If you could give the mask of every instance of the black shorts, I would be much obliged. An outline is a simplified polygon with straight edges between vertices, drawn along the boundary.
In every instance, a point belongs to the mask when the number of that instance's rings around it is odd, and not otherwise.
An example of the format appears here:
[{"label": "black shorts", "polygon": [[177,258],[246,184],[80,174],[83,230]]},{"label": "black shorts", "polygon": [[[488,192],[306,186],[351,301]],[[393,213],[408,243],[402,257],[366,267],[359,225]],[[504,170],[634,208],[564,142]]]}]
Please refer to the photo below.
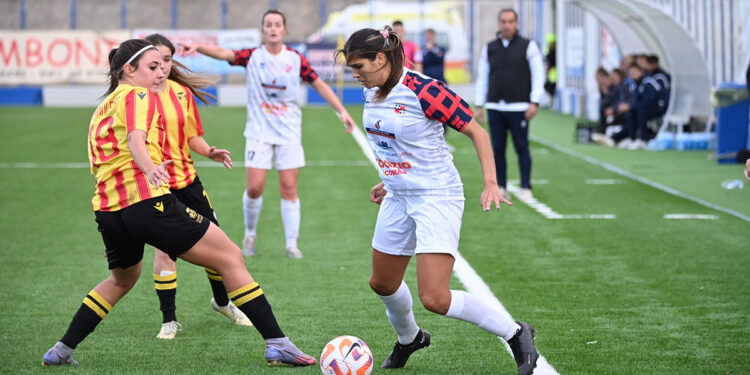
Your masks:
[{"label": "black shorts", "polygon": [[192,248],[204,235],[210,226],[210,221],[180,202],[171,193],[162,196],[153,198],[136,203],[121,210],[109,212],[95,211],[95,217],[106,248],[106,253],[110,269],[131,267],[143,259],[144,245],[148,244],[157,248],[169,255],[174,261],[178,256]]},{"label": "black shorts", "polygon": [[218,226],[219,224],[209,198],[199,178],[197,177],[191,184],[184,188],[180,189],[170,189],[171,193],[182,203],[194,210]]}]

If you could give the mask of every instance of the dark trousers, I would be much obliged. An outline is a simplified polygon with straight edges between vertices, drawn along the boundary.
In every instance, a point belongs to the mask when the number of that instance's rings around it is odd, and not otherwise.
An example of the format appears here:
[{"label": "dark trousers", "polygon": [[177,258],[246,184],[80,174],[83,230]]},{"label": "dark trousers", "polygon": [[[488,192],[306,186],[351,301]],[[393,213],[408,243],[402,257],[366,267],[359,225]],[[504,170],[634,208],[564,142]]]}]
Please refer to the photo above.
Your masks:
[{"label": "dark trousers", "polygon": [[664,110],[656,106],[650,106],[646,107],[641,107],[633,108],[627,112],[623,129],[618,133],[613,136],[613,141],[618,142],[626,138],[633,140],[638,139],[645,141],[647,141],[652,137],[653,133],[648,129],[647,125],[648,121],[654,118],[659,117],[664,115]]},{"label": "dark trousers", "polygon": [[490,131],[495,161],[498,185],[505,188],[507,183],[506,149],[507,139],[507,132],[510,130],[514,147],[517,153],[521,178],[521,187],[531,189],[530,179],[531,171],[531,158],[528,143],[528,122],[525,118],[525,112],[502,112],[489,109],[488,112],[488,118],[490,127]]}]

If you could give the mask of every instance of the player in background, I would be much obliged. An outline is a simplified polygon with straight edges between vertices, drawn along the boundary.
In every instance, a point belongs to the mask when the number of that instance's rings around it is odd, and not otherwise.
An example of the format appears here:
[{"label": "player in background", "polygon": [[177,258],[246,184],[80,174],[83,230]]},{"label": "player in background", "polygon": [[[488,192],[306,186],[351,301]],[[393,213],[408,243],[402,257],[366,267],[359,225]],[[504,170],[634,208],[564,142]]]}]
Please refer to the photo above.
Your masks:
[{"label": "player in background", "polygon": [[423,71],[423,55],[419,45],[417,43],[406,38],[406,31],[402,21],[396,19],[392,24],[392,30],[399,36],[405,55],[405,59],[404,63],[406,68],[421,72]]},{"label": "player in background", "polygon": [[493,204],[499,209],[501,203],[511,204],[502,197],[497,183],[491,143],[488,134],[472,119],[473,113],[469,105],[441,82],[404,68],[404,53],[399,37],[386,26],[383,30],[363,29],[353,33],[341,51],[354,76],[364,86],[365,102],[363,121],[371,147],[378,161],[382,181],[370,190],[370,200],[380,206],[372,243],[372,272],[369,285],[385,304],[387,316],[398,337],[393,350],[383,363],[382,368],[399,368],[404,366],[412,353],[430,345],[430,334],[418,326],[413,315],[411,293],[403,279],[406,267],[416,253],[419,295],[423,306],[431,312],[472,323],[482,329],[506,340],[510,344],[520,375],[531,374],[538,356],[534,343],[534,329],[527,323],[515,322],[474,295],[464,291],[450,290],[449,285],[458,245],[464,204],[463,185],[443,136],[443,123],[469,137],[475,146],[484,179],[484,190],[481,196],[481,206],[487,212]]},{"label": "player in background", "polygon": [[244,256],[254,256],[256,252],[256,233],[259,216],[263,203],[262,196],[268,172],[273,163],[279,174],[282,218],[286,240],[286,253],[289,258],[303,258],[297,244],[300,222],[300,201],[298,195],[298,182],[299,168],[305,165],[304,153],[301,141],[301,113],[297,100],[300,87],[300,78],[312,86],[340,116],[350,133],[354,125],[350,116],[331,89],[317,74],[302,55],[284,44],[284,35],[288,32],[284,15],[279,10],[269,10],[262,16],[262,29],[264,44],[259,47],[250,49],[232,50],[213,45],[185,45],[187,54],[198,52],[217,59],[225,60],[232,65],[246,66],[248,89],[247,120],[244,134],[246,138],[245,163],[247,174],[247,189],[243,194],[243,209],[246,228],[242,249]]},{"label": "player in background", "polygon": [[[198,154],[225,165],[230,170],[232,165],[229,151],[209,146],[202,136],[203,130],[196,104],[195,96],[206,104],[210,95],[200,90],[213,83],[209,80],[187,74],[191,71],[173,59],[175,46],[162,34],[153,34],[144,38],[155,46],[162,56],[163,68],[166,77],[159,85],[157,108],[162,116],[166,134],[163,152],[165,160],[175,161],[168,168],[170,191],[178,200],[218,226],[218,221],[208,196],[198,176],[192,159],[191,150]],[[177,273],[176,264],[167,254],[157,249],[154,257],[153,274],[156,292],[159,299],[163,320],[162,326],[157,338],[164,339],[173,339],[182,326],[177,322],[176,311]],[[213,294],[210,304],[214,310],[224,315],[237,325],[250,326],[251,322],[237,307],[230,303],[220,275],[214,270],[206,268],[206,272]]]},{"label": "player in background", "polygon": [[265,341],[266,346],[265,357],[270,364],[314,365],[316,360],[297,349],[281,330],[262,290],[247,271],[240,250],[218,226],[180,202],[170,193],[168,168],[174,161],[163,159],[164,130],[155,95],[165,76],[161,68],[162,57],[153,45],[143,39],[132,39],[123,42],[109,53],[109,87],[104,100],[96,109],[90,123],[88,146],[91,172],[95,177],[96,187],[92,203],[98,228],[103,240],[111,275],[87,294],[64,335],[43,357],[43,366],[78,364],[71,356],[75,349],[107,315],[113,307],[136,283],[141,273],[144,248],[146,243],[164,251],[174,260],[178,257],[192,263],[215,270],[219,273],[233,303],[250,319]]}]

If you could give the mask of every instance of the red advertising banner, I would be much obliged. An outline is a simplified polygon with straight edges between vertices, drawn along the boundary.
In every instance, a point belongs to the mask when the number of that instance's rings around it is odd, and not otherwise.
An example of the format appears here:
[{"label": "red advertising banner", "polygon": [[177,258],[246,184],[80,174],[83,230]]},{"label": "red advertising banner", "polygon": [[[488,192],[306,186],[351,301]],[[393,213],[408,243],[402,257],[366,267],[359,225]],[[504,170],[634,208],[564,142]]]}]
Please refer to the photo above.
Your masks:
[{"label": "red advertising banner", "polygon": [[114,31],[86,31],[66,30],[16,31],[2,30],[0,34],[0,85],[72,83],[95,83],[100,84],[105,82],[108,65],[108,55],[111,49],[130,37],[128,30]]}]

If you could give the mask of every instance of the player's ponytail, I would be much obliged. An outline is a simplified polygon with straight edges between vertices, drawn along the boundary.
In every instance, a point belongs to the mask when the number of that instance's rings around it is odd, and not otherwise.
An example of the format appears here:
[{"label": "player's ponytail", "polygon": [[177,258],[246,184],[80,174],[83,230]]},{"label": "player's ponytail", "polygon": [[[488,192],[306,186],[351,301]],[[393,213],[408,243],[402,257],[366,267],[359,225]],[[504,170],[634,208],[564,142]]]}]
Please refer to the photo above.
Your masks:
[{"label": "player's ponytail", "polygon": [[351,35],[342,49],[337,51],[336,54],[343,54],[347,62],[353,58],[365,58],[369,60],[375,60],[378,53],[383,53],[391,67],[391,71],[384,84],[380,87],[375,96],[375,101],[379,102],[385,99],[390,92],[397,84],[403,72],[404,66],[405,56],[402,43],[397,34],[393,32],[390,26],[384,26],[383,30],[378,30],[367,28],[357,31]]},{"label": "player's ponytail", "polygon": [[119,82],[122,77],[123,69],[126,64],[137,68],[140,60],[144,52],[150,48],[155,48],[151,43],[143,39],[132,39],[122,42],[118,47],[111,50],[108,55],[109,67],[108,75],[109,81],[109,87],[107,91],[102,97],[105,97],[113,92],[119,84]]},{"label": "player's ponytail", "polygon": [[200,89],[208,87],[216,83],[209,79],[191,74],[191,70],[176,60],[174,60],[175,48],[172,42],[162,34],[155,33],[144,38],[155,46],[165,46],[170,49],[172,56],[172,67],[167,78],[189,89],[193,95],[206,104],[209,104],[209,98],[216,99],[216,97]]}]

